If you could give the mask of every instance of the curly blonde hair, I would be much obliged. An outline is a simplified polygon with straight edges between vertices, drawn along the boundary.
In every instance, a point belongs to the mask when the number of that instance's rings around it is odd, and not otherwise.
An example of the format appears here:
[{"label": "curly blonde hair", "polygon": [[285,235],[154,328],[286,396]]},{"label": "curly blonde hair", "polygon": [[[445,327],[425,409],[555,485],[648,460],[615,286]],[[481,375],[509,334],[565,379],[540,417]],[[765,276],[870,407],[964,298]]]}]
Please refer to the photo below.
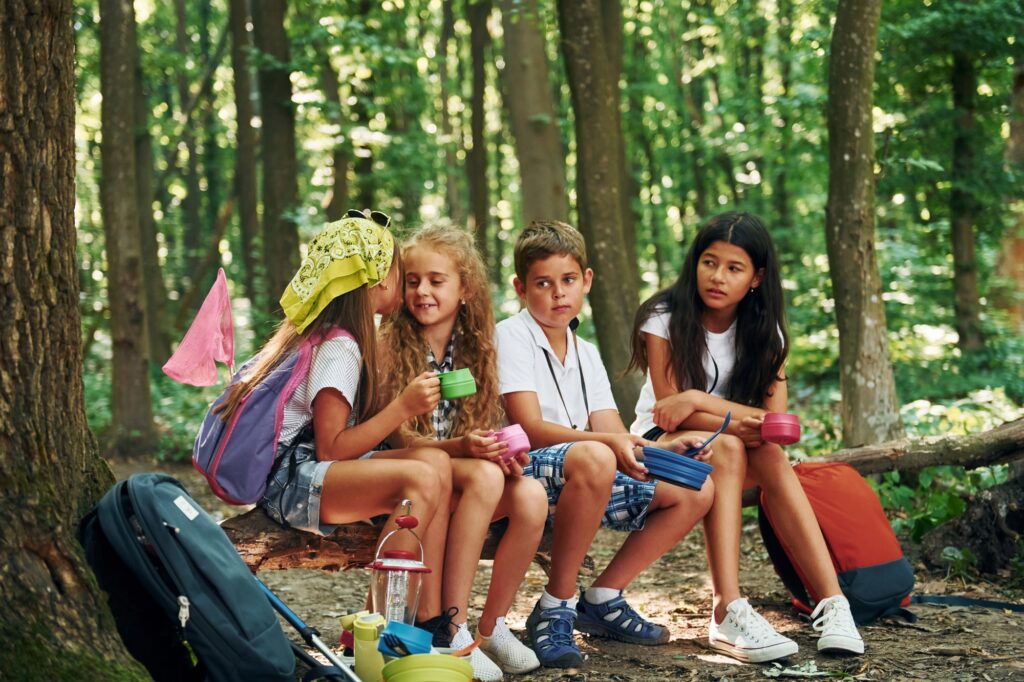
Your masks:
[{"label": "curly blonde hair", "polygon": [[[501,426],[506,419],[499,395],[494,337],[495,324],[486,269],[469,233],[448,221],[441,221],[421,227],[405,241],[402,247],[402,259],[416,246],[432,249],[450,258],[467,295],[465,303],[460,309],[454,329],[454,357],[457,367],[469,367],[476,381],[478,392],[459,401],[450,436],[456,437],[464,435],[475,429],[489,429]],[[405,306],[403,297],[403,305],[397,313],[381,325],[381,351],[385,354],[388,370],[383,373],[384,393],[389,399],[394,397],[413,379],[427,369],[426,351],[427,347],[420,324]],[[426,413],[406,422],[399,431],[406,438],[436,437],[431,414]]]}]

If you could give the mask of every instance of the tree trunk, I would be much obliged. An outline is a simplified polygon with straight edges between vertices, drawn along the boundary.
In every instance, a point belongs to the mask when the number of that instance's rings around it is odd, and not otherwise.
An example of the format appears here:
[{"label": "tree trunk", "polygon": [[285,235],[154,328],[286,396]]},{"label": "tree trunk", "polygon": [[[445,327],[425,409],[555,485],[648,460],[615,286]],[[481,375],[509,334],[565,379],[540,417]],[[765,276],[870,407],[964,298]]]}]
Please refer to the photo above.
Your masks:
[{"label": "tree trunk", "polygon": [[[191,281],[195,268],[201,256],[203,235],[200,213],[200,189],[197,146],[193,128],[186,125],[182,131],[182,141],[187,155],[185,177],[186,194],[181,203],[183,214],[182,226],[183,230],[182,242],[185,253],[185,278],[190,285],[195,283]],[[188,21],[185,0],[175,0],[176,30],[176,47],[179,54],[180,63],[177,74],[177,88],[180,107],[184,111],[191,99],[189,87],[189,80],[186,66],[189,55]]]},{"label": "tree trunk", "polygon": [[[459,188],[459,175],[456,149],[461,148],[461,131],[461,123],[457,120],[454,126],[449,108],[450,82],[448,71],[448,46],[455,39],[453,0],[443,0],[442,15],[442,23],[439,40],[438,64],[441,100],[440,112],[442,140],[445,156],[445,194],[449,219],[458,224],[464,223],[464,213]],[[456,43],[456,54],[459,47]]]},{"label": "tree trunk", "polygon": [[[107,607],[74,537],[78,521],[113,480],[108,467],[99,458],[85,419],[80,345],[79,284],[76,260],[75,193],[75,92],[73,11],[71,2],[0,2],[0,179],[0,248],[2,304],[0,319],[0,509],[4,520],[0,527],[0,598],[4,606],[0,615],[0,668],[5,679],[146,679],[145,673],[124,651]],[[122,132],[131,159],[131,108]],[[121,84],[132,82],[132,60],[122,63]],[[104,5],[102,30],[111,30],[114,17]],[[120,22],[125,50],[130,42],[126,20]]]},{"label": "tree trunk", "polygon": [[961,436],[938,436],[909,440],[904,439],[840,450],[821,459],[829,461],[847,462],[865,476],[894,470],[913,477],[925,467],[945,465],[961,466],[970,469],[1024,460],[1024,418],[1000,425],[989,431]]},{"label": "tree trunk", "polygon": [[568,203],[563,152],[554,105],[544,38],[539,25],[537,0],[502,0],[502,14],[505,54],[504,80],[509,121],[514,138],[522,189],[522,225],[537,219],[568,220]]},{"label": "tree trunk", "polygon": [[344,125],[345,121],[343,105],[339,92],[339,77],[330,59],[330,52],[324,47],[321,52],[320,71],[322,87],[327,105],[327,118],[337,128],[332,155],[332,186],[330,192],[330,198],[325,208],[325,214],[328,221],[334,221],[340,219],[348,208],[348,174],[350,163],[349,143]]},{"label": "tree trunk", "polygon": [[[778,64],[781,92],[776,101],[778,110],[779,124],[776,128],[777,144],[774,159],[775,170],[772,189],[772,193],[777,225],[786,229],[786,234],[792,234],[788,188],[788,165],[791,134],[788,116],[788,99],[790,95],[791,75],[790,51],[792,38],[793,6],[791,0],[779,0],[778,57]],[[790,258],[795,262],[797,254],[794,250],[799,240],[789,238],[791,248],[786,249],[790,254]]]},{"label": "tree trunk", "polygon": [[246,0],[230,0],[230,28],[232,39],[231,57],[233,73],[233,83],[236,112],[236,136],[234,188],[238,207],[242,259],[244,271],[243,280],[246,295],[254,308],[263,305],[262,297],[258,297],[255,283],[259,259],[256,241],[259,225],[258,210],[256,158],[256,137],[252,122],[254,114],[251,91],[251,75],[247,52],[251,46],[248,28],[249,15]]},{"label": "tree trunk", "polygon": [[134,106],[135,130],[136,205],[138,214],[145,294],[147,351],[150,361],[162,366],[170,356],[170,343],[165,308],[167,294],[159,258],[159,246],[153,212],[153,149],[149,123],[150,112],[144,76],[138,54],[136,49]]},{"label": "tree trunk", "polygon": [[290,214],[297,200],[297,169],[294,110],[290,78],[289,40],[285,30],[286,0],[255,0],[253,4],[253,20],[256,48],[272,59],[272,63],[263,62],[258,75],[262,119],[261,154],[263,169],[263,251],[266,280],[264,288],[269,298],[269,311],[277,310],[278,298],[287,286],[298,267],[299,245],[297,226]]},{"label": "tree trunk", "polygon": [[978,204],[969,185],[975,173],[974,167],[976,126],[975,117],[976,106],[977,76],[970,56],[961,50],[953,50],[952,82],[954,113],[954,125],[952,155],[952,184],[950,198],[950,216],[954,273],[954,304],[959,348],[964,353],[974,352],[984,347],[979,320],[979,297],[974,235],[973,231]]},{"label": "tree trunk", "polygon": [[[995,293],[995,304],[1001,309],[1006,311],[1013,330],[1024,335],[1024,200],[1019,195],[1009,198],[1011,221],[1008,225],[1002,239],[1002,244],[997,261],[996,271],[1002,281]],[[1010,131],[1005,154],[1007,164],[1018,172],[1024,172],[1024,62],[1018,61],[1014,67],[1009,123]]]},{"label": "tree trunk", "polygon": [[903,431],[888,352],[887,331],[879,273],[874,250],[874,151],[872,121],[874,58],[880,12],[880,0],[840,0],[829,62],[828,128],[829,132],[829,189],[826,216],[826,238],[839,334],[843,435],[846,446],[851,447],[901,438]]},{"label": "tree trunk", "polygon": [[[587,241],[589,260],[596,273],[590,299],[602,358],[610,376],[616,377],[624,370],[628,360],[633,314],[638,304],[636,262],[628,260],[621,221],[622,181],[618,155],[622,134],[617,124],[618,92],[604,49],[600,7],[600,0],[559,0],[558,7],[562,46],[575,115],[578,162],[577,169],[579,226]],[[626,423],[631,422],[640,383],[633,374],[612,384],[617,405]]]},{"label": "tree trunk", "polygon": [[466,167],[470,191],[470,231],[474,234],[477,247],[485,263],[489,263],[488,254],[487,232],[489,208],[488,192],[487,141],[485,135],[485,117],[484,98],[486,90],[486,49],[490,40],[487,24],[492,8],[492,0],[477,0],[465,6],[470,30],[470,46],[472,69],[471,114],[471,148],[468,153]]},{"label": "tree trunk", "polygon": [[106,245],[108,296],[111,313],[112,363],[112,420],[110,436],[113,453],[125,455],[153,446],[154,434],[146,351],[145,295],[138,210],[134,193],[124,188],[134,188],[136,180],[134,126],[134,72],[137,48],[134,10],[131,5],[115,0],[105,0],[101,5],[101,33],[102,146],[101,198]]}]

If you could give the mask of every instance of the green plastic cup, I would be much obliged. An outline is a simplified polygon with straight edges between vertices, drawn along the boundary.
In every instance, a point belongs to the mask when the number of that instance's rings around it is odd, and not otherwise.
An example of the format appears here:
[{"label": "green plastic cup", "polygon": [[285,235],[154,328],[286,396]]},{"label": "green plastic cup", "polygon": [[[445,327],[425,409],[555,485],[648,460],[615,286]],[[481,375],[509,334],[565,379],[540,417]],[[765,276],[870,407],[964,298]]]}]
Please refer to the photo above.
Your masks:
[{"label": "green plastic cup", "polygon": [[476,383],[469,369],[467,368],[462,368],[439,374],[438,377],[441,387],[441,397],[446,400],[452,400],[472,395],[476,393]]}]

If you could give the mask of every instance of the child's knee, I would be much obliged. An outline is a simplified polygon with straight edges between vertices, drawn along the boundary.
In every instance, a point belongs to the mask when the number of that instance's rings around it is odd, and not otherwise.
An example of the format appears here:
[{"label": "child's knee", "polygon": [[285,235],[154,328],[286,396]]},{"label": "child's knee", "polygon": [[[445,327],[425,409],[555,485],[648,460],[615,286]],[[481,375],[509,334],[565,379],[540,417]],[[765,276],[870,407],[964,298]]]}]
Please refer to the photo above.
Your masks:
[{"label": "child's knee", "polygon": [[700,516],[704,516],[711,508],[713,504],[715,495],[715,487],[714,482],[709,476],[699,491],[696,491],[692,499],[692,503],[698,511]]},{"label": "child's knee", "polygon": [[609,485],[614,478],[617,467],[615,455],[607,445],[596,441],[580,441],[571,446],[566,454],[565,467],[565,474],[567,479],[599,485]]},{"label": "child's knee", "polygon": [[497,498],[505,484],[504,474],[499,467],[485,460],[472,460],[467,462],[466,472],[460,476],[461,492],[462,496],[473,495],[489,498]]},{"label": "child's knee", "polygon": [[509,481],[506,485],[511,487],[511,502],[514,515],[522,521],[531,525],[543,526],[547,518],[548,512],[548,500],[546,491],[539,481],[526,477],[521,477],[513,481]]},{"label": "child's knee", "polygon": [[714,442],[711,462],[719,476],[726,474],[733,475],[745,476],[747,465],[747,451],[745,445],[741,439],[731,434],[723,434]]}]

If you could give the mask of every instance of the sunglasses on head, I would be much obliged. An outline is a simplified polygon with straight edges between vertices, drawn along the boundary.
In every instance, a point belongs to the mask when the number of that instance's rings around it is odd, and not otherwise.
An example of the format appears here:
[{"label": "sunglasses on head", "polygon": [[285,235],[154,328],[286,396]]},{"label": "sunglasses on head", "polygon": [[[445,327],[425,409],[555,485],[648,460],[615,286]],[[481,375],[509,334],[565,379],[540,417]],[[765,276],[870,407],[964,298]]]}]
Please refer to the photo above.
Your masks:
[{"label": "sunglasses on head", "polygon": [[345,217],[354,218],[358,218],[370,220],[379,225],[386,228],[390,226],[391,220],[390,216],[382,212],[368,209],[363,210],[351,209],[345,213]]}]

